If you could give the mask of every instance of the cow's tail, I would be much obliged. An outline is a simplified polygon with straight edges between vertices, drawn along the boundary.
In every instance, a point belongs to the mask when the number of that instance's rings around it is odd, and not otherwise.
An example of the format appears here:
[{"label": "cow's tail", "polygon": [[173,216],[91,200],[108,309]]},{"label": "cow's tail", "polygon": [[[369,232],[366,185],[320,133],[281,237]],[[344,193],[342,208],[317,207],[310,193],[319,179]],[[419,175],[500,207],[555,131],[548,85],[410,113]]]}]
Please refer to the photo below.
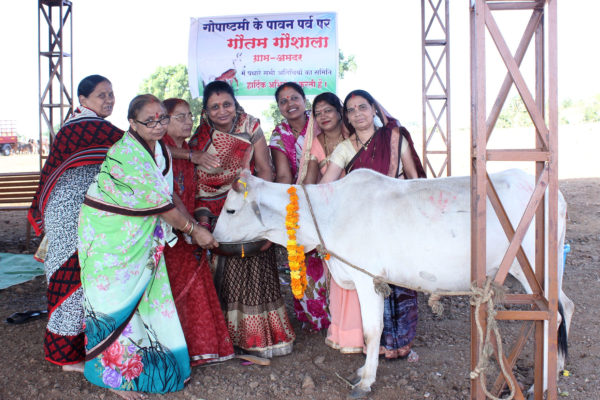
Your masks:
[{"label": "cow's tail", "polygon": [[557,340],[558,342],[558,351],[564,358],[566,362],[568,355],[568,337],[565,317],[562,303],[559,300],[558,307],[558,311],[561,316],[561,322],[558,328],[558,336]]}]

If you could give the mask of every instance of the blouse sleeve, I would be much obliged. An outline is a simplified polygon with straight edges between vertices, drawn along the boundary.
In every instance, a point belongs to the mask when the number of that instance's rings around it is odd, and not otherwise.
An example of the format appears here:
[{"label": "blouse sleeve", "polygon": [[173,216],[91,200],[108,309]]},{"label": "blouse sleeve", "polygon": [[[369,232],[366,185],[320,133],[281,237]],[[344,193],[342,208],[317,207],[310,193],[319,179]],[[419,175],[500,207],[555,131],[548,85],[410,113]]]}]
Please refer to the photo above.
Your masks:
[{"label": "blouse sleeve", "polygon": [[346,139],[336,146],[336,147],[330,156],[330,162],[335,164],[341,168],[345,168],[346,166],[352,159],[356,153],[356,152],[350,141],[350,139]]},{"label": "blouse sleeve", "polygon": [[260,125],[259,124],[253,133],[250,139],[251,144],[254,144],[258,142],[261,138],[265,138],[264,133]]},{"label": "blouse sleeve", "polygon": [[404,155],[407,150],[408,152],[409,147],[408,140],[405,139],[407,138],[402,137],[401,149],[400,153],[402,154],[400,155]]},{"label": "blouse sleeve", "polygon": [[274,148],[281,151],[285,153],[285,148],[283,142],[283,140],[281,134],[278,129],[278,127],[276,127],[273,131],[270,138],[269,142],[269,146],[270,148]]}]

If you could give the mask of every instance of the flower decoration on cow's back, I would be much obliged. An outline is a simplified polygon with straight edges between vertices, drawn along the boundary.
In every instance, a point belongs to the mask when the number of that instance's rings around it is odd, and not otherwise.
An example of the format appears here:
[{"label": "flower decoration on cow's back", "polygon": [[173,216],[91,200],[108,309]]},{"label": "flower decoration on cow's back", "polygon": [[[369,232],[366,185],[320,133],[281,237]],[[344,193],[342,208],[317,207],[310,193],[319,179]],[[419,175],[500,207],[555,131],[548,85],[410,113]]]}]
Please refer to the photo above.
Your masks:
[{"label": "flower decoration on cow's back", "polygon": [[300,299],[304,296],[304,292],[307,285],[304,247],[297,244],[296,237],[296,231],[299,227],[298,223],[299,219],[298,214],[298,198],[295,187],[291,186],[287,191],[290,196],[290,202],[286,207],[286,216],[285,223],[288,236],[287,247],[288,259],[290,270],[292,292],[295,298]]}]

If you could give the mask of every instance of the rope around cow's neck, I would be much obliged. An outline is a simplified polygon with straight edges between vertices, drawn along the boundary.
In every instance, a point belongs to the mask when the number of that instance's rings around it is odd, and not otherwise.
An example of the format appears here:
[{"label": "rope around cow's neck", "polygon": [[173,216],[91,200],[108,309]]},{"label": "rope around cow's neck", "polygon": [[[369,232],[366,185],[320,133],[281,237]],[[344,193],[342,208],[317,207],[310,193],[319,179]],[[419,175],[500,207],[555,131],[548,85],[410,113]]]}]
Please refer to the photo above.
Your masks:
[{"label": "rope around cow's neck", "polygon": [[[495,334],[498,350],[498,358],[502,373],[511,390],[509,396],[505,400],[513,400],[516,390],[514,384],[509,375],[504,360],[504,355],[500,333],[495,318],[496,313],[494,303],[499,301],[503,294],[502,288],[495,284],[489,276],[482,288],[478,287],[475,281],[471,284],[471,291],[456,292],[442,291],[433,292],[422,288],[403,284],[402,287],[411,290],[424,292],[430,294],[428,304],[436,314],[441,315],[444,307],[438,302],[441,296],[470,296],[470,305],[475,307],[475,320],[478,332],[479,342],[479,351],[478,364],[470,374],[471,380],[479,377],[482,388],[487,397],[493,400],[503,400],[496,397],[487,390],[485,382],[485,373],[489,365],[489,358],[493,351],[491,344],[491,331]],[[316,247],[319,255],[329,254],[351,267],[371,277],[375,287],[375,291],[385,297],[389,296],[391,292],[389,285],[394,283],[379,275],[375,275],[368,271],[353,264],[337,254],[327,249],[318,225],[309,196],[304,184],[301,184],[318,237],[320,244]],[[487,306],[487,319],[485,339],[483,335],[480,308],[485,302]]]}]

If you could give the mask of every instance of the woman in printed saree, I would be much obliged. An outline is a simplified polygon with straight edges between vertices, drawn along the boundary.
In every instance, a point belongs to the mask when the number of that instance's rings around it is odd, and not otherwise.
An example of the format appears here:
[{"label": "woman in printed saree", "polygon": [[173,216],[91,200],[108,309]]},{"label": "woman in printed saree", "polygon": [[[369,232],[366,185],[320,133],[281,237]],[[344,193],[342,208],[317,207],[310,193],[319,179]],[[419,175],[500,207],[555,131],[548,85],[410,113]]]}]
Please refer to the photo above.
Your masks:
[{"label": "woman in printed saree", "polygon": [[141,95],[134,98],[129,105],[128,118],[131,127],[118,142],[110,148],[96,180],[90,187],[85,197],[79,220],[79,256],[84,297],[86,349],[85,377],[93,384],[115,390],[123,398],[135,398],[140,392],[163,393],[181,390],[190,374],[190,360],[171,290],[163,255],[164,247],[175,239],[172,228],[185,232],[202,248],[212,248],[218,245],[208,230],[195,223],[172,190],[172,177],[171,158],[167,148],[160,140],[164,136],[169,119],[161,102],[153,95]]},{"label": "woman in printed saree", "polygon": [[48,286],[47,294],[49,318],[44,339],[45,360],[63,366],[63,370],[74,370],[82,372],[85,355],[83,324],[84,316],[79,263],[77,251],[77,224],[79,212],[86,192],[99,170],[109,148],[122,137],[123,131],[104,119],[112,114],[115,99],[110,81],[99,75],[92,75],[85,78],[79,83],[77,91],[80,105],[55,136],[49,155],[41,172],[40,183],[27,217],[37,234],[46,233],[43,242],[47,245],[44,265]]},{"label": "woman in printed saree", "polygon": [[[220,306],[213,281],[207,254],[205,251],[199,252],[197,246],[188,242],[185,232],[177,232],[178,239],[176,244],[172,247],[167,246],[164,251],[165,260],[172,291],[175,295],[175,304],[186,342],[192,366],[211,362],[222,361],[232,358],[234,351]],[[193,124],[193,117],[188,103],[184,99],[171,98],[163,102],[170,119],[163,141],[170,149],[175,148],[190,151],[186,140],[190,137]],[[174,191],[179,197],[188,212],[193,213],[194,209],[197,184],[195,177],[194,165],[188,159],[173,159],[173,175]]]},{"label": "woman in printed saree", "polygon": [[[201,164],[196,167],[198,183],[195,214],[201,224],[214,224],[222,209],[228,192],[237,180],[242,168],[250,168],[258,176],[271,182],[273,178],[271,164],[265,139],[258,119],[244,112],[235,99],[233,90],[227,82],[213,81],[204,88],[203,99],[203,110],[200,125],[190,141],[191,150],[207,153],[214,156],[218,162],[218,167],[207,168]],[[254,255],[244,254],[214,257],[212,262],[215,270],[215,283],[231,339],[238,352],[266,358],[288,354],[292,351],[295,335],[289,321],[281,293],[274,248],[263,249]]]},{"label": "woman in printed saree", "polygon": [[[275,127],[270,140],[270,146],[276,172],[276,182],[290,184],[294,183],[299,184],[304,182],[309,162],[311,147],[313,140],[320,132],[313,119],[310,112],[306,110],[306,97],[301,86],[293,82],[288,82],[283,84],[276,90],[275,97],[280,111],[285,120]],[[305,255],[307,285],[303,299],[294,299],[294,309],[297,319],[302,322],[303,329],[314,332],[329,328],[329,311],[327,301],[327,272],[322,261],[318,256],[316,250]]]},{"label": "woman in printed saree", "polygon": [[[425,173],[414,147],[409,132],[394,119],[384,113],[382,108],[369,93],[363,90],[355,90],[348,94],[344,102],[343,111],[344,123],[352,135],[338,145],[330,157],[330,163],[320,182],[325,183],[338,179],[343,172],[347,173],[360,168],[368,168],[392,177],[408,179],[425,177]],[[392,294],[384,300],[384,326],[381,342],[381,352],[388,358],[400,358],[409,357],[409,361],[417,361],[418,356],[410,347],[415,335],[418,316],[417,292],[391,285]],[[330,301],[347,302],[354,302],[353,297],[357,295],[346,293],[345,298],[333,299]],[[376,126],[376,117],[384,124],[380,127]],[[342,303],[339,309],[347,308],[348,303]]]}]

